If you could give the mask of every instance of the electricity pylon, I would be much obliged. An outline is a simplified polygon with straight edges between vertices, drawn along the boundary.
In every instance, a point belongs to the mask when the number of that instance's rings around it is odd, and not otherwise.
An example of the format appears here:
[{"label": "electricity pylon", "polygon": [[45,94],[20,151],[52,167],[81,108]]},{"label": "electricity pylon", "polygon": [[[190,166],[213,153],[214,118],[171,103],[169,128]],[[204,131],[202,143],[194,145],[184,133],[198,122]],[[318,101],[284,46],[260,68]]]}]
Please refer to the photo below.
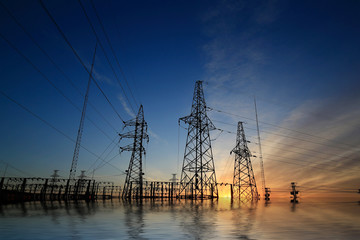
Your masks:
[{"label": "electricity pylon", "polygon": [[254,174],[250,158],[251,156],[250,150],[248,148],[244,130],[242,122],[238,122],[237,134],[236,139],[236,147],[230,152],[235,154],[235,158],[234,171],[233,181],[234,197],[238,197],[242,201],[247,201],[258,200],[258,193]]},{"label": "electricity pylon", "polygon": [[85,117],[88,99],[89,96],[90,84],[93,77],[92,77],[97,47],[97,41],[95,47],[95,48],[92,60],[91,68],[90,70],[88,82],[86,92],[84,99],[81,117],[77,135],[72,162],[71,168],[70,170],[69,177],[65,190],[65,197],[69,194],[71,181],[73,182],[75,179],[76,170],[78,161],[80,148],[81,144],[82,133],[83,133]]},{"label": "electricity pylon", "polygon": [[196,199],[198,198],[202,199],[207,198],[218,198],[218,193],[214,163],[209,132],[216,129],[215,127],[207,115],[206,110],[206,105],[202,85],[202,81],[197,81],[195,87],[192,105],[191,113],[190,115],[179,119],[179,123],[182,121],[189,125],[182,170],[180,184],[179,198],[183,197],[188,198]]},{"label": "electricity pylon", "polygon": [[145,149],[143,145],[144,140],[150,141],[147,132],[147,124],[144,119],[143,106],[141,105],[138,113],[135,119],[124,122],[124,128],[130,126],[135,127],[134,131],[131,131],[123,134],[119,134],[120,140],[123,138],[131,138],[135,139],[133,143],[123,147],[119,147],[121,152],[126,151],[132,151],[132,153],[129,165],[128,170],[126,170],[126,178],[122,195],[122,198],[143,198],[143,176],[142,163],[143,155],[145,155]]}]

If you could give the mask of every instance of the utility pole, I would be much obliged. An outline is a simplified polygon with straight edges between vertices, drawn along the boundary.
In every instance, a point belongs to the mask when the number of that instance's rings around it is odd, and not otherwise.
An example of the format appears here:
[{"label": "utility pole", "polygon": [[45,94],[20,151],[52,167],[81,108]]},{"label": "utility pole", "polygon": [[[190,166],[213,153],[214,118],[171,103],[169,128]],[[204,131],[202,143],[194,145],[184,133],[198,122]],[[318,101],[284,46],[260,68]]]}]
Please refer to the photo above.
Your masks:
[{"label": "utility pole", "polygon": [[250,150],[248,148],[247,143],[250,142],[246,140],[245,134],[242,122],[238,122],[236,141],[236,147],[230,152],[235,154],[234,174],[233,179],[233,191],[236,197],[237,197],[242,201],[247,201],[258,200],[258,192],[257,188],[254,174],[250,158],[251,156]]},{"label": "utility pole", "polygon": [[215,127],[207,115],[206,106],[202,85],[202,81],[197,81],[195,85],[191,111],[191,114],[185,117],[179,118],[179,125],[181,120],[188,125],[188,131],[180,183],[180,188],[178,197],[181,198],[182,194],[186,198],[200,199],[211,198],[218,198],[218,193],[214,163],[211,145],[210,135],[209,131],[217,129]]},{"label": "utility pole", "polygon": [[126,178],[122,195],[122,198],[128,198],[130,199],[134,197],[141,199],[143,198],[143,177],[142,160],[145,153],[145,149],[143,145],[143,141],[145,140],[149,141],[149,137],[147,133],[147,124],[144,119],[143,105],[141,105],[138,113],[135,119],[130,120],[124,123],[124,128],[128,126],[134,126],[135,130],[123,134],[119,134],[120,140],[124,138],[133,138],[134,142],[133,143],[123,147],[119,147],[121,152],[126,151],[131,151],[132,153],[129,165],[128,170],[126,170]]},{"label": "utility pole", "polygon": [[266,201],[270,200],[270,188],[266,187],[264,170],[263,157],[262,153],[261,142],[259,126],[258,115],[257,110],[256,99],[254,95],[254,101],[256,118],[257,132],[258,137],[259,155],[261,171],[262,185],[262,189],[264,197]]}]

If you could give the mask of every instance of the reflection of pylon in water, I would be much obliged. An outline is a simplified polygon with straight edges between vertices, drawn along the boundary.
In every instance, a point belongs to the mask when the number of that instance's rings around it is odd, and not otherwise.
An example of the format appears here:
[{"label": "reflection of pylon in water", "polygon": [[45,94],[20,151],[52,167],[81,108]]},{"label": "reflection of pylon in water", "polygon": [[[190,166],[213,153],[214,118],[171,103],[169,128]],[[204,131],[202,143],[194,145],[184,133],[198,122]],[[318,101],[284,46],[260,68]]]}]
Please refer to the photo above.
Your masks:
[{"label": "reflection of pylon in water", "polygon": [[120,139],[125,138],[133,138],[134,142],[124,147],[120,147],[121,151],[132,151],[132,153],[128,169],[126,172],[127,173],[124,187],[122,195],[122,198],[143,198],[143,176],[144,174],[142,168],[142,158],[145,153],[145,149],[143,146],[143,140],[148,140],[147,128],[147,124],[144,119],[143,107],[141,104],[138,114],[135,119],[128,121],[124,123],[124,128],[128,126],[134,126],[135,130],[120,135]]},{"label": "reflection of pylon in water", "polygon": [[200,199],[207,198],[217,198],[218,196],[214,163],[209,132],[216,129],[215,127],[207,115],[206,106],[202,85],[202,81],[197,81],[195,87],[192,105],[191,115],[178,119],[189,125],[184,157],[180,183],[179,197],[191,198],[195,199],[200,198]]},{"label": "reflection of pylon in water", "polygon": [[265,191],[265,200],[268,201],[270,200],[270,195],[271,191],[269,187],[268,189],[266,186]]},{"label": "reflection of pylon in water", "polygon": [[236,141],[236,147],[230,152],[235,154],[234,174],[233,179],[233,185],[234,197],[243,200],[258,200],[258,193],[255,179],[250,158],[251,154],[248,148],[242,122],[238,122],[237,134]]},{"label": "reflection of pylon in water", "polygon": [[297,200],[298,198],[299,191],[296,190],[296,186],[297,187],[295,182],[292,182],[291,185],[292,190],[290,192],[292,200],[290,201],[295,203],[299,201]]}]

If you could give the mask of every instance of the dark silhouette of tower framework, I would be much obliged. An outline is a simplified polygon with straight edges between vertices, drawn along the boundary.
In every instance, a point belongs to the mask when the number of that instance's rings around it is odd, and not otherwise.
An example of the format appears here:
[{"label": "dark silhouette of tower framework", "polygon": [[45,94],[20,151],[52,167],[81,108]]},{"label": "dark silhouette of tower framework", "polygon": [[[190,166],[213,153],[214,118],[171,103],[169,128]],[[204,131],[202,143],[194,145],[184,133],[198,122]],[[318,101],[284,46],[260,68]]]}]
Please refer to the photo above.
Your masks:
[{"label": "dark silhouette of tower framework", "polygon": [[195,199],[214,198],[218,198],[218,193],[215,170],[210,137],[209,131],[217,129],[216,128],[208,117],[206,111],[206,105],[202,85],[202,81],[197,81],[195,87],[192,105],[191,113],[190,115],[179,119],[179,123],[181,121],[189,125],[181,176],[179,194],[178,198],[190,198]]},{"label": "dark silhouette of tower framework", "polygon": [[248,148],[244,130],[242,122],[238,122],[237,134],[236,141],[236,147],[230,152],[235,154],[234,174],[233,179],[233,184],[234,198],[239,198],[241,201],[258,200],[258,193],[254,174],[250,158],[251,154]]},{"label": "dark silhouette of tower framework", "polygon": [[124,122],[124,128],[130,126],[135,127],[134,131],[131,131],[123,134],[119,134],[120,140],[123,138],[133,138],[134,142],[133,143],[123,147],[119,147],[121,152],[126,151],[132,151],[132,153],[129,165],[128,170],[126,170],[126,178],[122,195],[122,198],[143,198],[143,179],[142,160],[145,153],[145,149],[143,145],[144,140],[150,141],[147,132],[147,124],[144,119],[143,106],[141,105],[138,113],[135,119]]}]

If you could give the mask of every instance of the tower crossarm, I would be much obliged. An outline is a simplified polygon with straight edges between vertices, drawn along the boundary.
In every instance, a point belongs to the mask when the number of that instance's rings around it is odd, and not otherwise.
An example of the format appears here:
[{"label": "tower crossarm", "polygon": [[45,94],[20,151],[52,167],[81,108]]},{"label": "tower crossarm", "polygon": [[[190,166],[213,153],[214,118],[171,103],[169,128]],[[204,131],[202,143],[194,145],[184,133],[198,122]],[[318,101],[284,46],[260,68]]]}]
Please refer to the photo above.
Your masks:
[{"label": "tower crossarm", "polygon": [[130,131],[132,132],[128,132],[120,134],[119,133],[120,139],[120,140],[124,138],[134,138],[135,136],[135,131]]},{"label": "tower crossarm", "polygon": [[197,127],[199,127],[199,121],[201,121],[201,130],[204,131],[207,127],[209,131],[216,130],[218,130],[217,129],[210,119],[206,114],[203,118],[204,119],[199,119],[198,117],[194,116],[192,114],[181,118],[179,118],[179,125],[181,120],[182,121],[187,124]]},{"label": "tower crossarm", "polygon": [[125,128],[131,126],[136,126],[136,124],[140,124],[135,120],[137,119],[130,119],[132,120],[125,121],[124,124],[123,128]]},{"label": "tower crossarm", "polygon": [[134,145],[132,144],[127,145],[122,147],[120,147],[120,152],[129,151],[138,151],[140,150],[144,152],[145,154],[145,148],[141,146],[141,147],[139,146],[134,148]]}]

